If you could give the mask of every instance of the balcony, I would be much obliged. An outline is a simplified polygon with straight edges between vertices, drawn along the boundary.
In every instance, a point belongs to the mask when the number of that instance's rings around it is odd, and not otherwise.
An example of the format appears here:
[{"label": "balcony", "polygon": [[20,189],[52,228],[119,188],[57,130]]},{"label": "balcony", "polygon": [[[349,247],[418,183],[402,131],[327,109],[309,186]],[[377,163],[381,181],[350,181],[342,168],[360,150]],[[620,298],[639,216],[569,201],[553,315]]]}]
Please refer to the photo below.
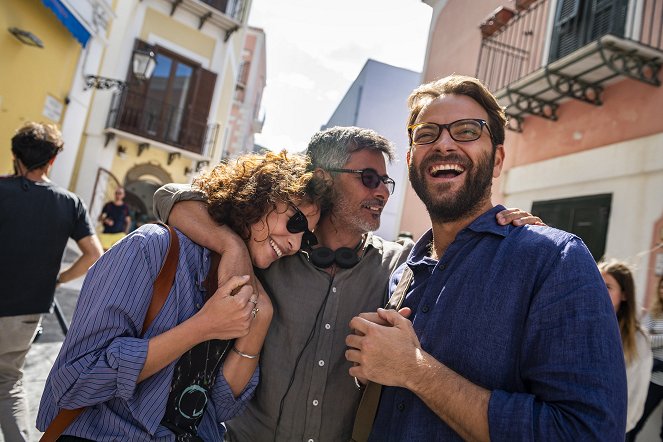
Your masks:
[{"label": "balcony", "polygon": [[246,15],[245,11],[246,5],[246,0],[169,0],[171,4],[171,16],[180,8],[189,12],[195,15],[199,18],[199,24],[198,29],[202,28],[204,24],[208,22],[217,26],[226,32],[226,39],[242,24],[246,21]]},{"label": "balcony", "polygon": [[211,150],[216,143],[219,129],[219,124],[207,124],[207,115],[199,115],[193,112],[188,112],[185,108],[172,105],[162,100],[155,99],[135,91],[130,88],[125,88],[113,95],[107,120],[106,129],[107,133],[119,133],[130,138],[139,143],[158,144],[165,150],[173,152],[192,153],[191,158],[202,159],[209,157]]},{"label": "balcony", "polygon": [[564,100],[575,99],[595,105],[601,105],[603,88],[610,83],[627,77],[654,86],[660,86],[659,73],[663,59],[663,0],[605,0],[600,2],[536,0],[532,1],[515,0],[516,9],[507,20],[497,20],[499,9],[481,25],[482,41],[476,73],[506,106],[511,130],[522,131],[524,118],[532,115],[556,121],[558,107]]}]

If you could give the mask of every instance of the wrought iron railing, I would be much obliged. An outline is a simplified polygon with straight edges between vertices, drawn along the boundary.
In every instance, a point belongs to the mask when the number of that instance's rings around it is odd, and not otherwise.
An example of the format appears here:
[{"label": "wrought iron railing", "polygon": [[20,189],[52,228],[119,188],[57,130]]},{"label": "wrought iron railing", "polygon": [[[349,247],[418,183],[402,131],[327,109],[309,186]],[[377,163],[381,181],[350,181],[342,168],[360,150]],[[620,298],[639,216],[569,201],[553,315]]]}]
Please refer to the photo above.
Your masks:
[{"label": "wrought iron railing", "polygon": [[207,124],[207,115],[198,115],[194,112],[187,111],[185,107],[171,105],[162,100],[156,99],[134,91],[129,88],[125,88],[113,95],[106,126],[134,134],[146,138],[184,149],[204,156],[208,156],[218,137],[219,124]]},{"label": "wrought iron railing", "polygon": [[[506,24],[496,29],[489,29],[490,35],[484,34],[478,60],[476,76],[484,81],[490,89],[496,91],[501,90],[514,82],[543,67],[551,62],[550,45],[551,38],[555,38],[554,32],[548,27],[550,15],[555,16],[554,6],[556,2],[548,0],[523,1],[527,5],[526,9],[516,11]],[[617,36],[659,50],[663,49],[663,0],[630,0],[627,5],[625,18],[616,16],[607,20],[622,19],[620,23],[605,22],[600,24],[598,32],[591,32],[590,40],[582,42],[572,51],[589,42],[596,40],[606,34],[619,34]]]}]

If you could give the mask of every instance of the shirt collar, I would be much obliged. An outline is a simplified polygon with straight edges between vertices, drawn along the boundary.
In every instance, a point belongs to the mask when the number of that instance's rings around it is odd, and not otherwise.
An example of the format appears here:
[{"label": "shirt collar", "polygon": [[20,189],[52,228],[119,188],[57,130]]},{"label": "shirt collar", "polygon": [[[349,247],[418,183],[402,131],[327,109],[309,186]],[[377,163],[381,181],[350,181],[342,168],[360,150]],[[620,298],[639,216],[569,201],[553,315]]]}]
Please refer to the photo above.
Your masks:
[{"label": "shirt collar", "polygon": [[[496,218],[497,213],[506,209],[501,205],[496,205],[476,218],[472,223],[458,233],[454,241],[458,240],[466,235],[470,232],[479,233],[489,233],[505,237],[508,235],[511,225],[502,226],[497,223]],[[410,254],[407,261],[410,265],[415,266],[419,264],[436,264],[437,260],[432,259],[429,255],[430,247],[432,243],[433,237],[432,229],[429,229],[416,243]]]}]

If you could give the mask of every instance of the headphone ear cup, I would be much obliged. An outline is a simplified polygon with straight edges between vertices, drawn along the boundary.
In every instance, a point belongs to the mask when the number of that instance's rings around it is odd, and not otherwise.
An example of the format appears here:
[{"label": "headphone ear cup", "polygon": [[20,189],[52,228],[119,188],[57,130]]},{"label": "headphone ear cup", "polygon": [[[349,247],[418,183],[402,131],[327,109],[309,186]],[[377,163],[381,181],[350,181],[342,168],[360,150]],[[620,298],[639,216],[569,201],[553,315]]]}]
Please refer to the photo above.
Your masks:
[{"label": "headphone ear cup", "polygon": [[337,265],[340,267],[345,269],[353,267],[359,262],[359,257],[357,253],[354,249],[346,247],[341,247],[335,251],[334,256]]},{"label": "headphone ear cup", "polygon": [[309,252],[309,256],[311,261],[316,267],[323,268],[327,268],[331,266],[334,262],[335,258],[335,253],[330,248],[326,247],[319,247],[313,249]]}]

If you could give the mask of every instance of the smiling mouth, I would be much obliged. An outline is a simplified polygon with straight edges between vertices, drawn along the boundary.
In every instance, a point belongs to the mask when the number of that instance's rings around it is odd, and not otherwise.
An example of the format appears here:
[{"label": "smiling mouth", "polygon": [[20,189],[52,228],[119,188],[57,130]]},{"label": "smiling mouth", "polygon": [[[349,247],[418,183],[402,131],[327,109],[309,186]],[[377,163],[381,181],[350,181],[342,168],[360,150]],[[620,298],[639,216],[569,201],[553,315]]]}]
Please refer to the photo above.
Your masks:
[{"label": "smiling mouth", "polygon": [[437,178],[454,178],[465,172],[465,168],[458,164],[439,164],[433,166],[429,168],[429,173],[432,177]]},{"label": "smiling mouth", "polygon": [[364,208],[377,215],[381,214],[382,210],[384,209],[384,205],[382,204],[377,204],[374,202],[367,202],[363,204],[362,203],[362,208]]},{"label": "smiling mouth", "polygon": [[275,252],[278,258],[281,258],[283,255],[283,253],[276,243],[270,238],[269,243],[272,248]]}]

